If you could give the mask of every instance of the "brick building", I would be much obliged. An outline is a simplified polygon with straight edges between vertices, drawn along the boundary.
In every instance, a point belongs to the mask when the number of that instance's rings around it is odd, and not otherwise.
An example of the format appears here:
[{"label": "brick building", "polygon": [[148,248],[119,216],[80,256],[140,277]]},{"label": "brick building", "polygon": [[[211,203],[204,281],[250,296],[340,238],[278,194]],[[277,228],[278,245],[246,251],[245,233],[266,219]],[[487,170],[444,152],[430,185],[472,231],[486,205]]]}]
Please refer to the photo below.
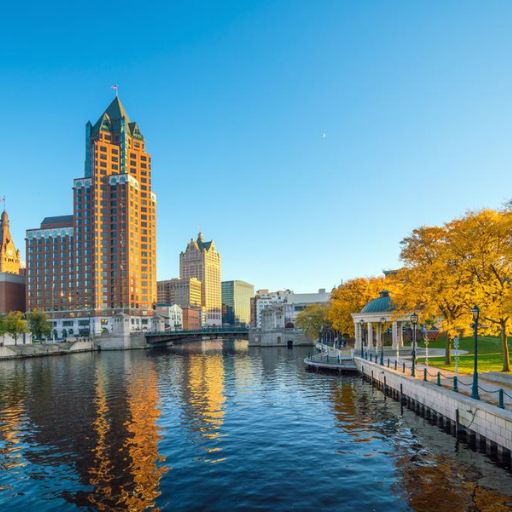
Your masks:
[{"label": "brick building", "polygon": [[156,198],[151,188],[151,157],[146,151],[144,138],[137,123],[131,121],[117,95],[95,124],[86,123],[85,173],[83,177],[74,180],[73,193],[73,215],[45,218],[39,228],[27,230],[27,306],[29,310],[37,308],[45,311],[53,322],[58,337],[71,334],[85,334],[91,329],[95,334],[112,328],[113,314],[122,313],[129,315],[132,330],[148,330],[156,299]]}]

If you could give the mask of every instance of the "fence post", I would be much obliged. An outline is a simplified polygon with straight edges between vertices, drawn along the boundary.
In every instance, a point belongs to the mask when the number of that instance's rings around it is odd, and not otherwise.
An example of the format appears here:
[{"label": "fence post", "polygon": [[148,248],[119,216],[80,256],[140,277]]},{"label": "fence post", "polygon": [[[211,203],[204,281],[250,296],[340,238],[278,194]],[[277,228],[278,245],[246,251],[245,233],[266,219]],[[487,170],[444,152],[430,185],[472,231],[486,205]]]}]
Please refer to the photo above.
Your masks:
[{"label": "fence post", "polygon": [[394,370],[396,371],[397,369],[397,361],[395,358]]},{"label": "fence post", "polygon": [[422,380],[427,381],[427,370],[425,367],[423,372],[424,374],[424,379]]},{"label": "fence post", "polygon": [[503,409],[505,408],[504,403],[504,392],[503,388],[500,388],[499,391],[499,402],[498,406]]},{"label": "fence post", "polygon": [[387,362],[387,366],[389,369],[390,365],[390,360],[388,357]]},{"label": "fence post", "polygon": [[405,375],[405,370],[406,366],[405,368],[405,362],[403,362],[403,372]]},{"label": "fence post", "polygon": [[440,386],[441,386],[441,374],[438,370],[437,375],[437,385]]},{"label": "fence post", "polygon": [[458,378],[459,377],[455,376],[453,382],[453,391],[458,392]]}]

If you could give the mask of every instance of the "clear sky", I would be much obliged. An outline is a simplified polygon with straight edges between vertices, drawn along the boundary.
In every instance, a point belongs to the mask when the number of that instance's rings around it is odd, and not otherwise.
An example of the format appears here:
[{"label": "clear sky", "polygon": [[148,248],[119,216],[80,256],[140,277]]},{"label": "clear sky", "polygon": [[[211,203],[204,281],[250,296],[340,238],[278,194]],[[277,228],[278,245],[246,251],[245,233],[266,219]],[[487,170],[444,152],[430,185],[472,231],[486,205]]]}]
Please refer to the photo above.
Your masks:
[{"label": "clear sky", "polygon": [[95,121],[114,96],[110,84],[119,83],[121,98],[131,118],[139,122],[153,160],[153,186],[158,198],[158,278],[178,276],[178,254],[201,227],[207,239],[213,238],[223,258],[223,279],[245,279],[259,288],[289,288],[302,292],[331,287],[344,278],[376,274],[399,265],[399,243],[415,226],[445,222],[469,209],[500,206],[512,197],[512,3],[508,1],[353,1],[291,0],[54,2],[3,2],[0,20],[0,148],[0,195],[6,195],[15,241],[22,247],[25,229],[38,226],[44,216],[72,213],[72,179],[83,175],[85,121]]}]

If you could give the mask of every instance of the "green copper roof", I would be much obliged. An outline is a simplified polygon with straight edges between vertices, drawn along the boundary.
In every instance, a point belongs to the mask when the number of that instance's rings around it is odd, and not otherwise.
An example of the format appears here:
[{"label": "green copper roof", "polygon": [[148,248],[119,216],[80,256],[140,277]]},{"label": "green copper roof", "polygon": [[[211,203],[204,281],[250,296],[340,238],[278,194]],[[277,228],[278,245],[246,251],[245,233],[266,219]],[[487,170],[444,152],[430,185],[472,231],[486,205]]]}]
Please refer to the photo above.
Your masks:
[{"label": "green copper roof", "polygon": [[126,123],[130,123],[129,117],[124,107],[118,97],[116,96],[110,104],[105,111],[105,115],[106,113],[112,121],[117,121],[124,117]]},{"label": "green copper roof", "polygon": [[394,306],[387,290],[380,291],[380,297],[372,300],[365,305],[361,311],[361,313],[380,313],[389,312],[394,310]]},{"label": "green copper roof", "polygon": [[120,133],[121,129],[121,123],[124,122],[127,130],[131,136],[142,140],[143,138],[137,123],[131,121],[123,105],[118,97],[116,96],[91,129],[91,134],[95,135],[101,130]]},{"label": "green copper roof", "polygon": [[201,250],[209,250],[212,244],[212,241],[207,241],[209,242],[204,241],[203,235],[202,232],[199,232],[196,242],[200,249]]}]

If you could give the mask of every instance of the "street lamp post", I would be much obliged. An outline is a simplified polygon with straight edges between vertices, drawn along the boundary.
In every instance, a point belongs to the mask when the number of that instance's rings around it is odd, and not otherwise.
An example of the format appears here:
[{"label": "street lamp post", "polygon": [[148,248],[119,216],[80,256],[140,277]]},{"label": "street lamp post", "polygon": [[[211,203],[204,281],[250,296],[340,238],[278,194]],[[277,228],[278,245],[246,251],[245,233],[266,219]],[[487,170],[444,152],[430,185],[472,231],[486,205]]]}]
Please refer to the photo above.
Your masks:
[{"label": "street lamp post", "polygon": [[361,358],[364,358],[364,332],[363,328],[364,324],[364,320],[362,319],[361,318],[359,322],[360,328],[360,333],[361,351]]},{"label": "street lamp post", "polygon": [[471,308],[471,312],[473,316],[473,321],[474,347],[474,367],[472,389],[472,393],[471,397],[478,400],[480,399],[478,389],[478,328],[480,309],[476,305]]},{"label": "street lamp post", "polygon": [[383,347],[384,337],[383,328],[384,326],[385,318],[381,318],[379,327],[380,339],[380,347],[381,351],[380,356],[380,364],[384,366],[384,351]]},{"label": "street lamp post", "polygon": [[416,357],[416,336],[417,332],[416,330],[417,328],[418,316],[415,312],[409,316],[413,326],[413,338],[412,359],[412,363],[411,376],[415,377]]}]

